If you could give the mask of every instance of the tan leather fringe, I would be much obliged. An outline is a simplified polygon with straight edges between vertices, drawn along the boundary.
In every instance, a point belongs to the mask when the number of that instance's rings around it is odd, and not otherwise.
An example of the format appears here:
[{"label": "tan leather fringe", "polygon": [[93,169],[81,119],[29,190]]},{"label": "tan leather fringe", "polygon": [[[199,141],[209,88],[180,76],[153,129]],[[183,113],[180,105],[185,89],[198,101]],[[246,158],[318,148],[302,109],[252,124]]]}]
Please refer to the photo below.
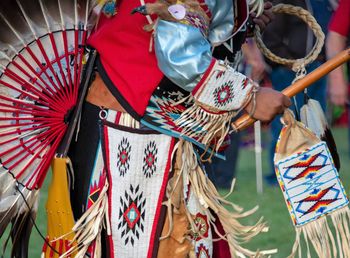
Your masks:
[{"label": "tan leather fringe", "polygon": [[[181,158],[182,160],[181,174],[190,181],[193,192],[199,200],[203,213],[205,213],[209,219],[209,222],[220,238],[228,242],[230,249],[231,255],[233,258],[238,257],[262,257],[276,252],[278,250],[262,251],[252,251],[242,247],[242,244],[247,242],[252,238],[261,232],[266,230],[265,223],[262,222],[262,217],[254,226],[246,226],[241,224],[238,219],[244,218],[253,214],[259,208],[257,207],[243,213],[241,208],[231,203],[219,194],[212,182],[208,178],[205,173],[201,168],[198,162],[197,157],[193,149],[192,144],[184,141],[180,141],[182,152]],[[215,228],[215,217],[213,213],[217,215],[226,233],[227,234],[223,235]],[[188,218],[193,232],[200,233],[196,226],[190,213],[188,211]],[[230,211],[225,206],[231,207],[234,211]]]},{"label": "tan leather fringe", "polygon": [[348,206],[345,207],[331,214],[331,219],[335,228],[336,235],[339,253],[339,257],[350,257],[350,235],[349,228],[350,214],[350,210]]},{"label": "tan leather fringe", "polygon": [[[350,208],[347,206],[317,219],[302,226],[296,227],[296,238],[292,249],[292,253],[288,256],[292,258],[297,256],[310,258],[312,257],[311,248],[314,250],[319,258],[346,258],[350,257],[350,232],[349,228],[350,214]],[[319,138],[301,123],[295,120],[293,113],[289,110],[286,110],[282,119],[285,126],[283,135],[276,147],[275,159],[275,163],[289,156],[293,153],[298,153],[320,142]],[[303,237],[306,247],[306,254],[303,252],[301,244]],[[332,221],[334,228],[335,236],[328,224],[330,220]]]},{"label": "tan leather fringe", "polygon": [[215,151],[218,151],[230,129],[230,123],[232,119],[236,116],[237,112],[226,112],[218,114],[208,112],[204,109],[202,107],[203,104],[196,102],[193,106],[189,108],[181,114],[181,117],[175,121],[176,125],[183,128],[182,134],[192,138],[198,138],[198,141],[202,143],[209,148],[211,144],[213,144],[213,139],[217,138],[215,145],[213,147]]},{"label": "tan leather fringe", "polygon": [[182,165],[182,143],[178,142],[175,146],[171,157],[175,157],[176,162],[174,162],[174,172],[172,177],[168,182],[166,193],[167,200],[163,203],[167,208],[167,215],[160,240],[157,258],[165,258],[172,257],[177,258],[192,257],[194,250],[193,242],[189,237],[190,232],[189,227],[188,213],[185,207],[186,207],[183,195],[183,188],[182,173],[181,169]]},{"label": "tan leather fringe", "polygon": [[72,230],[76,234],[73,240],[77,245],[73,247],[60,257],[69,257],[73,253],[77,251],[76,258],[84,257],[91,243],[96,240],[96,244],[95,257],[101,257],[101,244],[101,231],[103,227],[107,229],[107,234],[110,235],[111,231],[109,223],[108,200],[107,193],[108,185],[107,179],[104,187],[101,191],[100,195],[96,202],[88,209],[76,223]]},{"label": "tan leather fringe", "polygon": [[[303,253],[301,245],[301,237],[303,237],[306,245],[306,257],[311,258],[312,256],[309,245],[310,243],[319,258],[331,258],[329,257],[338,258],[345,258],[350,257],[350,235],[349,228],[350,210],[348,206],[332,213],[328,216],[323,216],[317,220],[296,228],[296,237],[292,252],[289,256],[289,258],[294,258],[298,253],[298,257],[302,257],[302,253]],[[330,217],[334,227],[335,237],[328,224],[327,217]]]}]

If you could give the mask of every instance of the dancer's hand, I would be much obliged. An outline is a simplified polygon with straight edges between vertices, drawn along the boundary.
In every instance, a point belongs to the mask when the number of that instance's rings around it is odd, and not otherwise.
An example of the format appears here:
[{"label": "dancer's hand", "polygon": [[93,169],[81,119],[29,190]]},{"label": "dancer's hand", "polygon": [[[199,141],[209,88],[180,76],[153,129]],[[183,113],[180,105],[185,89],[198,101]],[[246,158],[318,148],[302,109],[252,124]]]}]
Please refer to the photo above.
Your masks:
[{"label": "dancer's hand", "polygon": [[266,88],[262,87],[256,94],[256,106],[255,111],[251,114],[254,108],[254,100],[249,101],[251,102],[246,106],[246,111],[252,115],[253,118],[259,120],[263,122],[270,122],[275,116],[279,114],[283,114],[284,110],[292,105],[291,100],[280,92],[270,88]]},{"label": "dancer's hand", "polygon": [[342,68],[340,69],[335,70],[329,75],[328,92],[330,101],[335,105],[340,106],[345,106],[348,100],[348,85],[345,78]]},{"label": "dancer's hand", "polygon": [[260,28],[260,31],[264,31],[267,25],[274,19],[274,15],[272,11],[272,6],[273,6],[271,2],[266,2],[264,5],[264,10],[262,14],[259,16],[257,18],[255,13],[253,13],[250,15],[253,19],[254,23]]}]

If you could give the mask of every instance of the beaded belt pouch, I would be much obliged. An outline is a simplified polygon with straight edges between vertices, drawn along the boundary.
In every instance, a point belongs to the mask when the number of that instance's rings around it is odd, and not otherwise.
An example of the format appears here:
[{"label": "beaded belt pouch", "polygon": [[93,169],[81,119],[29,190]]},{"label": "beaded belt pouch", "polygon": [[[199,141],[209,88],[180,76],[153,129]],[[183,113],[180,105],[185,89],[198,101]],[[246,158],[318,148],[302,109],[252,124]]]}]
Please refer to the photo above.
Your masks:
[{"label": "beaded belt pouch", "polygon": [[[296,121],[291,111],[286,111],[283,117],[284,128],[282,130],[276,147],[275,160],[275,168],[277,177],[293,223],[296,228],[296,238],[291,257],[301,251],[301,234],[305,240],[307,248],[307,254],[310,255],[309,242],[311,243],[319,257],[338,257],[337,254],[341,257],[350,253],[350,246],[348,240],[350,236],[349,230],[350,212],[348,205],[349,202],[335,166],[330,152],[326,143],[321,141],[318,137],[301,123]],[[335,237],[328,224],[330,219],[335,229]]]},{"label": "beaded belt pouch", "polygon": [[155,243],[157,243],[161,230],[157,227],[163,227],[159,221],[161,217],[162,204],[171,166],[171,157],[174,147],[174,138],[151,131],[130,128],[119,126],[106,122],[102,129],[103,139],[103,148],[106,167],[110,185],[109,194],[109,215],[111,224],[110,253],[115,257],[152,257]]}]

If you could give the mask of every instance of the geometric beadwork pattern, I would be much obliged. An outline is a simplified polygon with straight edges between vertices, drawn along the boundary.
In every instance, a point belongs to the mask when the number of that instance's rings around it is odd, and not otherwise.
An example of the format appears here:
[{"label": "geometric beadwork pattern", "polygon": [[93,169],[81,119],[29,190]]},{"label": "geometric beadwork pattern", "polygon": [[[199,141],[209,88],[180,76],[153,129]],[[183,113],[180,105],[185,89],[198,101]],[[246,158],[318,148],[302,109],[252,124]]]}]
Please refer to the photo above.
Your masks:
[{"label": "geometric beadwork pattern", "polygon": [[101,146],[100,144],[99,144],[95,158],[94,165],[92,172],[90,181],[88,194],[87,207],[85,208],[89,209],[96,201],[99,197],[102,190],[105,184],[107,175],[103,161]]},{"label": "geometric beadwork pattern", "polygon": [[215,89],[215,91],[213,92],[215,104],[216,107],[221,107],[233,101],[234,96],[233,91],[233,82],[231,81],[227,81],[225,84]]},{"label": "geometric beadwork pattern", "polygon": [[157,166],[157,159],[158,149],[156,144],[155,141],[151,141],[147,146],[144,151],[144,155],[143,162],[144,163],[143,167],[143,171],[144,175],[148,178],[152,176],[156,170]]},{"label": "geometric beadwork pattern", "polygon": [[246,79],[242,81],[242,89],[244,89],[248,86],[250,82],[248,78],[246,78]]},{"label": "geometric beadwork pattern", "polygon": [[203,211],[203,206],[199,203],[199,199],[194,192],[187,173],[184,173],[183,178],[183,193],[186,205],[188,211],[192,216],[194,223],[193,227],[190,228],[190,238],[194,243],[195,257],[200,257],[207,258],[212,257],[213,253],[213,238],[211,226],[210,226],[208,217]]},{"label": "geometric beadwork pattern", "polygon": [[187,10],[186,15],[183,21],[181,21],[182,23],[189,24],[199,29],[204,36],[207,37],[209,32],[209,25],[205,18],[200,14],[189,10]]},{"label": "geometric beadwork pattern", "polygon": [[109,211],[109,216],[111,228],[111,234],[108,238],[109,241],[111,258],[116,257],[136,257],[140,258],[153,257],[154,244],[160,236],[162,224],[158,222],[161,220],[161,210],[167,184],[169,177],[169,171],[171,167],[171,157],[174,147],[174,139],[168,136],[147,130],[127,128],[105,122],[103,129],[103,149],[109,185],[108,197]]},{"label": "geometric beadwork pattern", "polygon": [[209,258],[212,256],[210,256],[208,248],[203,244],[201,244],[197,247],[196,252],[196,258]]},{"label": "geometric beadwork pattern", "polygon": [[[178,138],[182,138],[193,143],[203,149],[207,149],[205,145],[199,141],[198,142],[198,137],[194,136],[190,137],[182,133],[185,128],[179,126],[174,122],[181,117],[181,115],[185,110],[193,105],[193,100],[189,99],[188,101],[183,102],[179,101],[189,96],[188,92],[183,91],[182,89],[170,83],[171,84],[167,84],[165,89],[161,88],[155,90],[149,102],[148,106],[144,115],[141,121],[141,123],[152,129],[159,131],[164,134],[174,137]],[[214,156],[223,157],[222,152],[214,152]],[[189,131],[188,135],[199,130],[196,129],[192,131]],[[226,73],[222,70],[222,76]],[[211,153],[211,149],[207,152]]]},{"label": "geometric beadwork pattern", "polygon": [[207,238],[209,233],[209,229],[208,220],[207,216],[200,213],[197,213],[197,214],[194,219],[194,223],[196,230],[196,232],[191,232],[191,238],[195,240],[196,241],[198,241],[204,238]]},{"label": "geometric beadwork pattern", "polygon": [[126,138],[123,138],[121,142],[118,144],[118,148],[117,165],[119,171],[121,176],[124,176],[127,172],[129,170],[130,164],[130,156],[131,148],[130,144]]},{"label": "geometric beadwork pattern", "polygon": [[276,165],[276,174],[287,204],[294,225],[299,226],[315,220],[320,217],[347,205],[348,201],[346,194],[339,177],[326,143],[322,142],[302,152],[291,156],[279,161]]},{"label": "geometric beadwork pattern", "polygon": [[[101,148],[101,144],[99,144],[97,150],[95,158],[94,165],[91,176],[88,193],[88,197],[86,205],[86,209],[88,210],[97,201],[100,196],[102,190],[105,185],[107,178],[107,173],[105,169],[103,158],[102,150]],[[93,254],[96,247],[96,241],[94,241],[89,247],[88,251],[87,252],[86,257],[93,257]]]},{"label": "geometric beadwork pattern", "polygon": [[208,106],[216,108],[221,111],[235,111],[240,109],[244,105],[247,100],[250,93],[254,85],[253,81],[252,81],[242,74],[236,71],[231,67],[227,65],[220,61],[216,61],[216,62],[211,70],[206,73],[208,73],[207,77],[203,77],[202,81],[198,84],[194,91],[194,96],[196,100]]},{"label": "geometric beadwork pattern", "polygon": [[121,231],[121,238],[125,240],[125,246],[129,243],[134,246],[135,240],[138,240],[141,233],[144,232],[145,208],[146,200],[138,185],[135,187],[131,184],[130,187],[120,199],[119,214],[119,222],[118,227]]}]

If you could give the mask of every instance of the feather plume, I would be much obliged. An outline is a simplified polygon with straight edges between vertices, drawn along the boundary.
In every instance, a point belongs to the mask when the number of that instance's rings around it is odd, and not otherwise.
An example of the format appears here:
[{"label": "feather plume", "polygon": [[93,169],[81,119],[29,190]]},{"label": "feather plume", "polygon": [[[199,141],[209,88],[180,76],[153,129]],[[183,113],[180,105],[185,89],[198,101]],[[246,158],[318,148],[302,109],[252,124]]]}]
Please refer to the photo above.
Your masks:
[{"label": "feather plume", "polygon": [[27,189],[22,186],[18,186],[17,181],[13,181],[6,193],[2,197],[0,203],[0,237],[1,237],[12,220],[15,220],[17,217],[30,212],[30,211],[27,205],[28,204],[33,206],[34,203],[37,199],[37,191],[32,191]]},{"label": "feather plume", "polygon": [[11,175],[5,170],[0,169],[0,200],[1,200],[7,195],[8,191],[12,191],[13,185],[15,181]]},{"label": "feather plume", "polygon": [[20,195],[16,194],[16,182],[9,174],[5,172],[6,173],[3,172],[0,177],[1,182],[0,189],[0,237],[2,236],[7,227],[10,222],[15,216],[18,211],[18,201],[20,197]]},{"label": "feather plume", "polygon": [[24,258],[28,257],[28,251],[30,235],[35,221],[38,207],[39,196],[39,192],[35,191],[28,199],[24,206],[23,212],[17,215],[14,220],[13,218],[11,231],[12,245],[11,257],[19,257]]},{"label": "feather plume", "polygon": [[320,138],[321,140],[326,142],[329,149],[333,158],[334,164],[338,171],[340,170],[340,160],[335,141],[328,124],[327,120],[319,102],[313,99],[307,97],[305,105],[301,108],[300,115],[301,122],[302,122]]},{"label": "feather plume", "polygon": [[10,223],[13,218],[15,217],[18,212],[18,208],[17,203],[19,199],[19,197],[18,197],[12,196],[14,197],[10,197],[3,199],[0,203],[1,206],[2,204],[3,209],[0,210],[0,237],[3,235],[7,227]]}]

